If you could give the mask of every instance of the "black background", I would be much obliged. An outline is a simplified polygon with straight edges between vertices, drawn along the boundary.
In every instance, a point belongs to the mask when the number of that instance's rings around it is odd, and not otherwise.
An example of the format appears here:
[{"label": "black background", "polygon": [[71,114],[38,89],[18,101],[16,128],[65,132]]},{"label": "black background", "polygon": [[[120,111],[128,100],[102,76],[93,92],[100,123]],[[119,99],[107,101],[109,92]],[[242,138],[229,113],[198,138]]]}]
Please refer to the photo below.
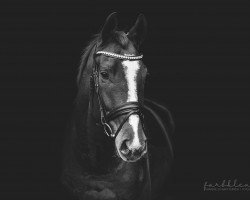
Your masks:
[{"label": "black background", "polygon": [[172,112],[176,125],[176,131],[174,136],[175,154],[174,180],[171,188],[172,194],[180,199],[192,198],[209,199],[228,197],[239,199],[249,196],[250,192],[203,192],[204,181],[212,183],[236,179],[240,182],[250,184],[249,139],[249,111],[247,107],[250,99],[249,86],[249,37],[249,20],[247,16],[249,9],[247,1],[190,1],[178,0],[161,2],[157,1],[119,1],[115,2],[105,1],[100,2],[94,1],[65,2],[61,1],[1,1],[0,9],[1,105],[1,120],[0,173],[0,199],[68,199],[60,184],[62,140],[66,124],[68,120],[76,92],[76,76],[82,50],[94,33],[98,33],[108,14],[116,10],[119,14],[120,28],[128,30],[134,23],[138,14],[144,13],[148,22],[148,36],[142,48],[145,63],[149,69],[150,75],[146,88],[146,96],[164,103]]}]

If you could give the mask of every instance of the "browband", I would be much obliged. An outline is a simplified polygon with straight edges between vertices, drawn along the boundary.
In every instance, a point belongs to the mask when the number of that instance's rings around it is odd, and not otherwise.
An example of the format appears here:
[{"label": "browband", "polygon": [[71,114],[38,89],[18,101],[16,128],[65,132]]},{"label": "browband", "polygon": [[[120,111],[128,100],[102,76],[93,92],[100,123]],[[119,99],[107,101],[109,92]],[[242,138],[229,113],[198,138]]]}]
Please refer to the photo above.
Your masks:
[{"label": "browband", "polygon": [[138,56],[128,55],[122,55],[114,53],[103,51],[97,51],[96,54],[99,55],[104,55],[110,57],[116,58],[124,60],[139,60],[143,58],[143,55],[142,54]]}]

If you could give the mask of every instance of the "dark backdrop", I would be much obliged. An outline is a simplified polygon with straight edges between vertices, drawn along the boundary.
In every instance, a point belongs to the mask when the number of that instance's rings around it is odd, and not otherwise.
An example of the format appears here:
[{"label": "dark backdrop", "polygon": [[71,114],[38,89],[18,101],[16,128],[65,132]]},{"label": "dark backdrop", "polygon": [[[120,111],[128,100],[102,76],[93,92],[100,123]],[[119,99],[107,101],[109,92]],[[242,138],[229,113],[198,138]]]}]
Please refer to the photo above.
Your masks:
[{"label": "dark backdrop", "polygon": [[176,125],[176,131],[174,135],[175,155],[174,180],[171,189],[173,195],[182,199],[199,197],[203,199],[215,197],[231,197],[239,199],[250,194],[249,192],[204,192],[203,187],[205,180],[212,183],[235,178],[240,182],[250,184],[249,161],[249,103],[249,53],[248,49],[249,31],[248,8],[247,1],[192,1],[179,0],[162,2],[130,1],[113,2],[82,1],[78,2],[46,1],[1,1],[0,16],[1,100],[1,126],[0,189],[1,199],[68,199],[60,184],[62,139],[76,93],[76,76],[82,50],[93,34],[98,33],[107,15],[114,11],[119,13],[120,27],[128,30],[134,23],[138,13],[144,13],[148,21],[148,36],[143,46],[144,62],[149,68],[150,75],[146,88],[146,96],[164,103],[172,112]]}]

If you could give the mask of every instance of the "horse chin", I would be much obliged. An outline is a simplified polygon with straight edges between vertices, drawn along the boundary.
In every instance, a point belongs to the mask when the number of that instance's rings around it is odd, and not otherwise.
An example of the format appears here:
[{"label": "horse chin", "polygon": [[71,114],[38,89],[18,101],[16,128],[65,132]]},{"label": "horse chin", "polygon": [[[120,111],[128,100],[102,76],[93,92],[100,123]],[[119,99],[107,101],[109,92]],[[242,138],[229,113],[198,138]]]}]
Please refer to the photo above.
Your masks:
[{"label": "horse chin", "polygon": [[128,162],[132,162],[130,163],[136,162],[142,158],[144,157],[147,152],[148,151],[144,151],[140,156],[134,157],[136,156],[127,157],[121,154],[120,151],[117,150],[118,155],[123,161]]}]

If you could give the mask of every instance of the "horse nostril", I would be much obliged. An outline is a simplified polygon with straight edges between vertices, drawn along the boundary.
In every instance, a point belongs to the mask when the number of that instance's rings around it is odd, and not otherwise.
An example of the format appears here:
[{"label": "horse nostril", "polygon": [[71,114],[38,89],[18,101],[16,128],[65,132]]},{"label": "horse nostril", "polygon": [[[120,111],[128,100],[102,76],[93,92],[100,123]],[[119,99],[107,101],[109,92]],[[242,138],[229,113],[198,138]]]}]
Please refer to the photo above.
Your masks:
[{"label": "horse nostril", "polygon": [[147,147],[146,143],[143,143],[142,150],[143,151],[147,151]]},{"label": "horse nostril", "polygon": [[121,145],[120,150],[122,154],[126,155],[130,152],[129,151],[127,144],[127,140],[124,140]]},{"label": "horse nostril", "polygon": [[141,147],[135,150],[134,149],[135,154],[136,154],[140,155],[141,153],[146,152],[147,148],[146,150],[146,146],[144,143]]}]

